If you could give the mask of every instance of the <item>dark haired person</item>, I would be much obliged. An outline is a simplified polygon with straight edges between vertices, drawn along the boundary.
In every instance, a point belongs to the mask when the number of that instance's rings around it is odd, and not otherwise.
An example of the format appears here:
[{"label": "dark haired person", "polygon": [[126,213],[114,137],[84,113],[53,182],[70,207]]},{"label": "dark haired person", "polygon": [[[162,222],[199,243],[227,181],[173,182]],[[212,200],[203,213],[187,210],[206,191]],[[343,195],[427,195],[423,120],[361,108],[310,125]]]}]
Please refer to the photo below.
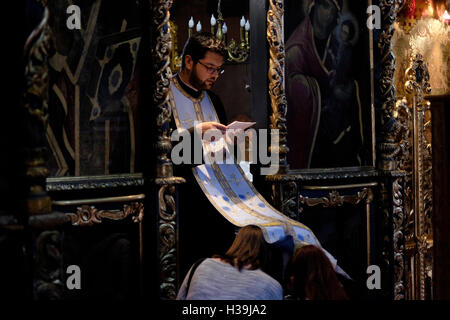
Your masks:
[{"label": "dark haired person", "polygon": [[[180,72],[174,75],[171,82],[169,94],[169,103],[172,109],[173,119],[171,123],[172,130],[183,128],[190,132],[192,144],[196,143],[193,132],[195,128],[199,134],[211,129],[224,131],[227,120],[225,109],[218,96],[214,94],[211,90],[219,77],[224,71],[224,63],[227,52],[222,42],[208,32],[195,33],[187,40],[182,53],[182,64]],[[178,250],[180,266],[180,275],[185,275],[192,264],[200,258],[210,256],[217,252],[225,251],[235,236],[235,227],[216,210],[203,193],[193,175],[192,168],[198,164],[194,163],[193,149],[191,153],[191,164],[184,164],[174,165],[174,175],[186,178],[186,183],[180,186],[179,193],[178,209],[179,215],[179,229]],[[187,117],[188,109],[194,107],[196,111],[196,117]]]},{"label": "dark haired person", "polygon": [[287,289],[288,293],[293,299],[306,300],[349,300],[343,286],[340,282],[336,273],[330,261],[321,249],[313,245],[306,245],[297,249],[294,253],[286,268]]},{"label": "dark haired person", "polygon": [[[209,119],[197,125],[198,130],[204,132],[210,129],[217,129],[224,132],[227,121],[226,113],[223,105],[219,97],[211,91],[212,88],[219,77],[224,71],[224,63],[227,52],[223,43],[208,32],[204,32],[195,34],[189,38],[184,47],[182,54],[182,62],[180,72],[176,74],[172,80],[172,83],[178,91],[194,104],[199,104],[202,108],[207,107],[211,104],[221,122],[219,122]],[[192,125],[187,124],[190,129],[194,128],[194,121],[199,119],[191,119]],[[172,91],[174,90],[172,85]]]},{"label": "dark haired person", "polygon": [[[271,250],[268,243],[264,240],[263,231],[258,227],[251,224],[240,229],[233,243],[226,253],[222,256],[216,255],[201,262],[191,276],[192,267],[182,284],[177,297],[178,300],[281,300],[283,297],[283,291],[280,283],[265,272],[270,266],[271,262]],[[190,275],[191,279],[188,287]]]}]

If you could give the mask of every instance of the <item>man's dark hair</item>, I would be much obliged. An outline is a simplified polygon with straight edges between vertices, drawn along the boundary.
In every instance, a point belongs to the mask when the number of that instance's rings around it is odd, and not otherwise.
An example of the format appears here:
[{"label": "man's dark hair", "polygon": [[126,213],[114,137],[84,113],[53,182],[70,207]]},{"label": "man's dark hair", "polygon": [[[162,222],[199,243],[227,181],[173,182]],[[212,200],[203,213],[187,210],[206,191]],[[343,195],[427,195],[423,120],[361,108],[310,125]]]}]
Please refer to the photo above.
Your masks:
[{"label": "man's dark hair", "polygon": [[185,56],[190,55],[195,63],[204,57],[207,51],[211,51],[221,55],[225,59],[227,56],[227,51],[222,41],[217,38],[209,32],[202,32],[195,34],[188,39],[183,49],[182,56],[182,63],[181,68],[184,69],[185,65]]}]

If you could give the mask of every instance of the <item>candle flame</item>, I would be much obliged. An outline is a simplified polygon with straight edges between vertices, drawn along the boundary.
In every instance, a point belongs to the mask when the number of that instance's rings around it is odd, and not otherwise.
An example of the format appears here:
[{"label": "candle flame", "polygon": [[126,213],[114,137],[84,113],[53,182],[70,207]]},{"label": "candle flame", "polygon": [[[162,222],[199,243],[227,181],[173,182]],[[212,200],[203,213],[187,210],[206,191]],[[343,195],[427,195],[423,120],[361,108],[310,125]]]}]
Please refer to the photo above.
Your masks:
[{"label": "candle flame", "polygon": [[240,22],[240,27],[242,27],[242,29],[245,25],[245,20],[244,16],[242,16]]}]

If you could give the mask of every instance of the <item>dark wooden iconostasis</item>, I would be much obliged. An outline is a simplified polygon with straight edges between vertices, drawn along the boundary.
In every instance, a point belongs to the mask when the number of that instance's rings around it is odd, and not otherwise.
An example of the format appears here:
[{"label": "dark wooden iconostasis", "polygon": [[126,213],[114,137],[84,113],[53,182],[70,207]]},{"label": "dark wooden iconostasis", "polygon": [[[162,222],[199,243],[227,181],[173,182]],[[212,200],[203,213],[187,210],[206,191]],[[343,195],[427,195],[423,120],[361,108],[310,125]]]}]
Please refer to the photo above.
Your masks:
[{"label": "dark wooden iconostasis", "polygon": [[[366,5],[351,7],[347,1],[345,8],[348,12],[353,10],[359,24],[359,38],[354,55],[362,60],[361,67],[366,71],[352,70],[350,74],[359,76],[356,86],[362,91],[358,96],[360,111],[355,112],[357,121],[363,124],[356,131],[364,141],[359,163],[345,166],[339,163],[326,167],[320,165],[301,167],[290,164],[289,154],[295,146],[289,143],[299,138],[293,134],[289,135],[289,128],[295,127],[297,123],[289,123],[290,105],[286,95],[288,79],[286,71],[287,63],[285,47],[287,34],[282,35],[287,29],[286,21],[296,21],[285,15],[290,1],[249,1],[249,14],[252,25],[250,32],[251,104],[251,114],[260,128],[279,129],[279,169],[277,174],[266,176],[254,175],[254,185],[281,211],[291,218],[303,222],[313,230],[325,248],[333,254],[355,281],[348,284],[352,299],[403,299],[403,245],[401,237],[402,227],[402,186],[404,173],[396,169],[394,155],[396,147],[394,135],[395,131],[393,115],[395,94],[390,75],[394,58],[389,45],[389,36],[393,21],[400,4],[390,8],[384,1],[380,3],[384,17],[382,29],[372,32],[365,27]],[[180,25],[187,24],[190,16],[194,16],[194,27],[200,19],[203,28],[210,29],[209,19],[212,11],[208,5],[202,15],[190,7],[179,13],[180,4],[175,4],[170,16],[176,23],[178,30],[176,37],[178,52],[168,54],[161,51],[160,60],[154,63],[158,65],[170,63],[173,68],[180,50],[180,40],[186,37]],[[376,264],[381,270],[381,290],[370,291],[366,285],[368,266]],[[163,92],[167,86],[163,67],[159,73],[159,87]],[[164,44],[169,40],[161,27],[160,32],[155,40]],[[167,16],[158,20],[161,25],[166,24],[170,9],[160,3],[160,8],[167,11]],[[165,97],[158,97],[159,104],[163,106]],[[164,116],[164,107],[160,108],[160,114]],[[260,92],[268,92],[262,99]],[[327,128],[314,129],[322,132]],[[333,155],[329,155],[329,160],[333,160]],[[219,82],[216,90],[220,90]]]},{"label": "dark wooden iconostasis", "polygon": [[[185,179],[173,175],[169,126],[171,115],[167,102],[169,78],[179,69],[179,55],[188,36],[188,21],[192,15],[195,26],[200,20],[203,30],[210,30],[211,13],[217,18],[217,1],[109,1],[101,0],[77,2],[81,13],[81,29],[68,29],[66,9],[73,1],[28,1],[25,5],[27,31],[24,40],[24,81],[20,111],[22,134],[20,146],[13,146],[18,155],[13,167],[22,174],[18,179],[12,173],[5,181],[17,181],[12,189],[2,186],[1,192],[14,190],[20,208],[0,207],[0,253],[11,257],[9,264],[2,264],[5,272],[23,276],[18,286],[5,278],[6,288],[14,288],[17,296],[38,300],[71,300],[103,298],[121,300],[145,296],[160,299],[174,299],[184,275],[178,271],[178,214],[183,205],[177,198]],[[257,121],[257,129],[279,129],[279,165],[277,174],[263,176],[253,169],[253,185],[282,213],[310,227],[326,250],[335,256],[339,265],[355,280],[346,284],[352,299],[397,300],[431,298],[433,279],[427,275],[432,264],[431,202],[428,170],[422,170],[431,160],[431,154],[418,151],[429,141],[423,96],[428,91],[427,68],[420,56],[408,57],[408,73],[400,83],[408,82],[414,89],[405,93],[394,85],[395,57],[391,46],[394,24],[404,1],[333,1],[349,19],[354,38],[345,48],[336,46],[336,57],[343,53],[357,58],[358,66],[339,59],[326,67],[346,74],[339,80],[308,74],[318,85],[312,95],[319,92],[324,99],[298,105],[292,95],[297,80],[306,75],[301,69],[294,70],[292,57],[297,41],[306,49],[308,45],[299,28],[308,15],[313,26],[313,1],[259,0],[240,1],[222,0],[220,8],[228,27],[227,41],[240,41],[239,23],[242,15],[251,22],[246,58],[227,61],[225,73],[214,88],[224,103],[229,122],[236,119]],[[349,83],[358,108],[352,111],[354,123],[339,130],[342,113],[329,111],[347,109],[330,95],[337,80],[342,85]],[[381,27],[373,30],[366,29],[366,7],[376,3],[381,9]],[[358,146],[356,155],[351,147],[326,147],[330,132],[339,134],[332,139],[337,144],[355,127],[358,140],[348,140]],[[368,265],[378,265],[381,271],[381,289],[369,290],[366,285]],[[81,290],[67,288],[69,265],[81,268]],[[310,112],[311,128],[298,139],[299,120],[295,111]],[[432,127],[441,144],[447,143],[443,131]],[[432,217],[441,226],[446,216],[441,214]],[[298,163],[296,152],[309,155]],[[448,238],[448,229],[435,237]],[[436,259],[444,259],[443,248],[436,255]],[[305,65],[315,64],[304,54]],[[433,162],[445,161],[433,155]],[[414,107],[416,117],[407,112]],[[444,196],[434,190],[435,198]],[[439,101],[434,103],[445,113]],[[297,32],[300,39],[290,39]],[[351,153],[352,161],[343,159]],[[445,187],[446,180],[436,180]],[[436,275],[446,279],[438,269]],[[319,105],[321,114],[314,113]],[[416,189],[413,181],[421,182]]]}]

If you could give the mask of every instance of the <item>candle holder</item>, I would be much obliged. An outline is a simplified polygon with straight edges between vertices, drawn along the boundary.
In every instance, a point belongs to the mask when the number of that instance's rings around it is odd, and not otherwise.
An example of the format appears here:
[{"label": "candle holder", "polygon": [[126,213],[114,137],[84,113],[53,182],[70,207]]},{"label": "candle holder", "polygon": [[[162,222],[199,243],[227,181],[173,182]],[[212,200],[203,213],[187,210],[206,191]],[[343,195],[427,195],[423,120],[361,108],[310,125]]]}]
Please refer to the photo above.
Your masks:
[{"label": "candle holder", "polygon": [[178,72],[181,68],[181,58],[178,54],[178,43],[177,38],[178,32],[178,28],[176,24],[173,21],[169,20],[170,33],[172,40],[172,46],[170,64],[171,71],[174,73]]},{"label": "candle holder", "polygon": [[[217,16],[217,20],[212,13],[211,17],[210,22],[211,27],[210,29],[212,34],[215,34],[216,37],[224,43],[228,53],[227,61],[231,62],[242,63],[248,60],[250,50],[249,34],[250,28],[250,22],[242,16],[240,23],[240,38],[238,44],[233,38],[228,44],[227,40],[227,36],[228,28],[222,14],[221,9],[221,0],[218,1]],[[188,34],[190,38],[194,33],[194,20],[192,16],[188,24]],[[199,20],[196,28],[196,32],[201,32],[201,25]]]}]

